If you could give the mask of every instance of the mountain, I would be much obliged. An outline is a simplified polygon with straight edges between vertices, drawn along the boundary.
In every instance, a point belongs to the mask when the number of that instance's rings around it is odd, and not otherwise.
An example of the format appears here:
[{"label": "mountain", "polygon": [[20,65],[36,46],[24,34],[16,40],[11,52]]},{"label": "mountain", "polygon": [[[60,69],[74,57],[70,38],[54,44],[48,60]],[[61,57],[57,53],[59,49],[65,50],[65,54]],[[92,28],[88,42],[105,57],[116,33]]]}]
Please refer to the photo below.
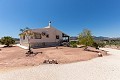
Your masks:
[{"label": "mountain", "polygon": [[73,41],[71,40],[75,41],[79,38],[75,36],[71,36],[73,37],[70,37],[70,41]]},{"label": "mountain", "polygon": [[111,38],[107,37],[99,36],[100,37],[93,36],[94,40],[109,40]]},{"label": "mountain", "polygon": [[[96,40],[120,40],[120,37],[116,38],[113,38],[100,36],[99,37],[93,36],[93,39]],[[79,38],[77,36],[74,36],[70,37],[70,40],[77,40]]]},{"label": "mountain", "polygon": [[17,38],[12,38],[16,41],[19,41],[21,39]]}]

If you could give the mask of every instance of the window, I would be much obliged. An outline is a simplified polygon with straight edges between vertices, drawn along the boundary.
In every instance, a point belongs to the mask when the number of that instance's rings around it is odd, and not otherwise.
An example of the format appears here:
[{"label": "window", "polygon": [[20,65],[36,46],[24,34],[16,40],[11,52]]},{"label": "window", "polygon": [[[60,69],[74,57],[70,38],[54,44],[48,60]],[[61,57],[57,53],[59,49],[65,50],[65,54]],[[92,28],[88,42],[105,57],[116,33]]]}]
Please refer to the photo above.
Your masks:
[{"label": "window", "polygon": [[32,37],[31,35],[31,39],[34,39],[33,35]]},{"label": "window", "polygon": [[42,34],[36,33],[35,35],[35,39],[41,39],[42,38],[41,35]]},{"label": "window", "polygon": [[49,34],[47,34],[46,37],[49,38]]},{"label": "window", "polygon": [[23,40],[25,40],[25,36],[23,36]]},{"label": "window", "polygon": [[56,35],[56,39],[59,39],[59,35]]},{"label": "window", "polygon": [[44,32],[42,32],[42,36],[45,36],[47,34]]}]

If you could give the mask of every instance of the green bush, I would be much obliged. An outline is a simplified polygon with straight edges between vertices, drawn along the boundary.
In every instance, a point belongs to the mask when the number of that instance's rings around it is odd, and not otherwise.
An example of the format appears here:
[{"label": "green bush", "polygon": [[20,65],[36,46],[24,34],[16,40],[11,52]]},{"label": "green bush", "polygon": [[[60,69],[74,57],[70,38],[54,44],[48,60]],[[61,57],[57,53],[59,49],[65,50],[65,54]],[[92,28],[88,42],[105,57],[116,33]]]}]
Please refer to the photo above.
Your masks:
[{"label": "green bush", "polygon": [[97,50],[99,46],[98,43],[94,42],[92,46],[93,48],[94,46]]},{"label": "green bush", "polygon": [[77,46],[77,41],[71,41],[70,44],[71,47],[76,48]]},{"label": "green bush", "polygon": [[92,46],[94,42],[92,35],[90,30],[84,29],[83,32],[80,33],[78,37],[78,40],[79,44],[85,45],[87,49],[87,46]]},{"label": "green bush", "polygon": [[71,40],[70,45],[77,44],[77,41],[72,41]]},{"label": "green bush", "polygon": [[97,46],[101,47],[105,47],[107,45],[105,43],[101,42],[97,44],[99,45]]},{"label": "green bush", "polygon": [[70,47],[77,48],[77,44],[72,44],[74,45],[70,45],[72,46]]},{"label": "green bush", "polygon": [[15,40],[11,37],[7,36],[3,37],[2,37],[0,41],[0,43],[7,46],[8,47],[12,45],[13,44],[15,44]]}]

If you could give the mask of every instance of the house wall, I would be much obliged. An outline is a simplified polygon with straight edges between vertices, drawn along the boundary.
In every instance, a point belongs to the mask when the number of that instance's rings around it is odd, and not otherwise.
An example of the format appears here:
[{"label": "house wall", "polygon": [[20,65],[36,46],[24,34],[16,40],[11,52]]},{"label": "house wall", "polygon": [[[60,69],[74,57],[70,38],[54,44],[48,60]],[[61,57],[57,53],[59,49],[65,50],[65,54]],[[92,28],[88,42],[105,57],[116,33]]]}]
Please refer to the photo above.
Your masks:
[{"label": "house wall", "polygon": [[28,40],[26,36],[25,35],[25,39],[23,39],[23,36],[20,36],[20,44],[24,46],[28,46]]},{"label": "house wall", "polygon": [[[35,31],[40,33],[45,32],[48,34],[49,34],[49,38],[45,37],[47,36],[42,36],[42,38],[40,39],[34,39],[36,38],[30,39],[31,47],[35,48],[33,47],[39,47],[52,46],[59,45],[59,41],[62,40],[62,32],[54,28],[50,27],[51,28],[39,29]],[[28,42],[27,37],[24,41],[21,37],[20,40],[21,45],[28,46]],[[59,39],[56,39],[56,35],[59,35]]]},{"label": "house wall", "polygon": [[[60,32],[60,31],[53,28],[49,28],[48,30],[47,28],[43,30],[42,29],[41,34],[43,32],[47,32],[45,33],[49,34],[49,38],[46,38],[46,36],[42,36],[42,38],[40,39],[31,39],[30,41],[31,43],[38,42],[57,42],[62,39],[62,32]],[[56,35],[59,35],[59,39],[56,39]]]}]

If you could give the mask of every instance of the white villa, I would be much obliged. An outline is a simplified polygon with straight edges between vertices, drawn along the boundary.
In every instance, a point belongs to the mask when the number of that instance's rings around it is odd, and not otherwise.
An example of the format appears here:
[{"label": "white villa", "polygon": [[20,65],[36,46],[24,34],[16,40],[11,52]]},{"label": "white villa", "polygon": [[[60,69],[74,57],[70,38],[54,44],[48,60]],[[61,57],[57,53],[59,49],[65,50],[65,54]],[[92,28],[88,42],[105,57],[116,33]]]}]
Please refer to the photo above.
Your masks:
[{"label": "white villa", "polygon": [[[48,23],[50,24],[46,27],[37,29],[30,29],[34,34],[34,35],[30,37],[29,41],[32,48],[41,47],[56,46],[60,45],[62,42],[69,42],[69,36],[61,31],[56,29],[57,28],[55,28],[51,26],[51,22]],[[24,46],[28,47],[28,43],[29,45],[27,37],[25,36],[20,36],[20,44]]]}]

